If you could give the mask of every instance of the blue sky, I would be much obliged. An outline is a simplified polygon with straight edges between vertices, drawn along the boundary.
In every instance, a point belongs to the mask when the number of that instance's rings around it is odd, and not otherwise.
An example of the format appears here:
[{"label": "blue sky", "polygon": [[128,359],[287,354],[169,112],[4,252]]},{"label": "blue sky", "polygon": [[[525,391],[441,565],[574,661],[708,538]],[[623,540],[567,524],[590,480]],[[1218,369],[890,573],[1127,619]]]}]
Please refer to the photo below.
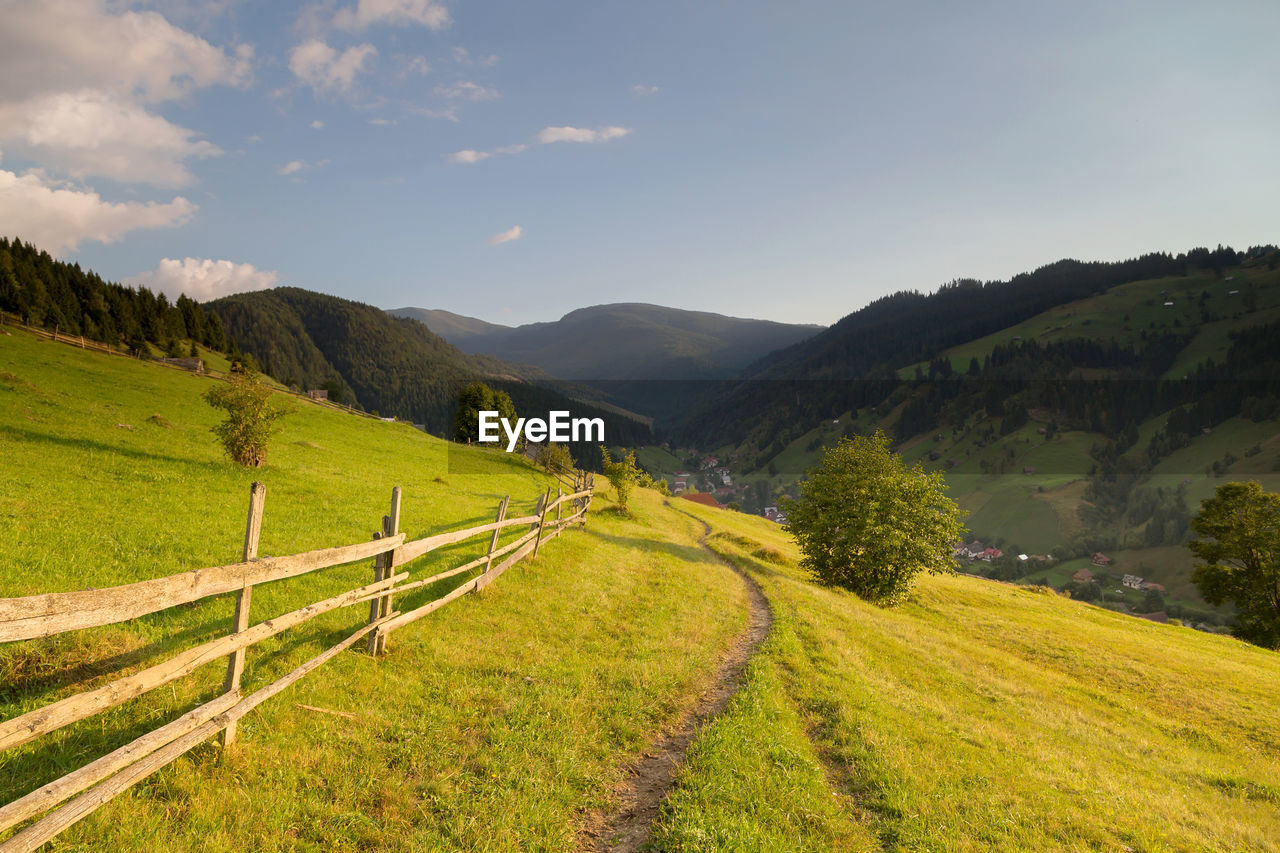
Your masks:
[{"label": "blue sky", "polygon": [[1062,258],[1119,259],[1148,251],[1277,242],[1280,129],[1280,5],[1273,2],[870,3],[836,2],[438,2],[434,0],[329,0],[312,3],[50,0],[0,0],[0,228],[113,278],[202,297],[285,283],[390,307],[442,308],[506,324],[546,320],[590,303],[641,301],[785,321],[828,323],[894,289],[931,289],[954,277],[1001,278]]}]

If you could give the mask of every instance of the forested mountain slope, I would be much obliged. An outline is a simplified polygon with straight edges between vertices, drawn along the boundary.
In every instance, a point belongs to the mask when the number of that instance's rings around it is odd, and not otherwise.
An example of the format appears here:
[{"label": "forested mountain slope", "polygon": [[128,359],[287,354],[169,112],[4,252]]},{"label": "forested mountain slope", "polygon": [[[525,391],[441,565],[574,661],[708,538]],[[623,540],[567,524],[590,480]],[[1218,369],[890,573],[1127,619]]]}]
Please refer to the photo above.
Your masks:
[{"label": "forested mountain slope", "polygon": [[585,404],[573,403],[558,389],[537,381],[540,371],[463,353],[416,320],[395,317],[373,306],[297,288],[285,287],[226,297],[207,304],[208,309],[222,317],[228,333],[244,352],[252,354],[266,371],[284,383],[309,388],[327,388],[349,402],[370,410],[424,424],[435,435],[449,435],[458,392],[466,382],[481,380],[509,392],[521,413],[544,413],[551,409],[570,409],[578,416],[604,416],[617,442],[638,443],[647,440],[648,426],[618,415],[595,411]]},{"label": "forested mountain slope", "polygon": [[[777,503],[841,436],[884,430],[907,460],[943,472],[954,496],[968,512],[972,537],[1005,551],[995,562],[978,561],[971,570],[1072,589],[1074,594],[1105,598],[1109,606],[1221,624],[1229,612],[1209,613],[1189,579],[1188,524],[1202,501],[1227,479],[1256,480],[1272,491],[1280,488],[1280,256],[1273,246],[1240,253],[1227,250],[1178,257],[1189,265],[1179,274],[1125,282],[1053,307],[1008,326],[915,359],[919,349],[907,342],[896,349],[906,361],[878,363],[865,378],[767,378],[733,384],[721,398],[691,419],[688,433],[732,468],[733,492],[720,500],[737,500],[749,513]],[[1125,574],[1160,585],[1156,593],[1121,586]],[[1072,576],[1089,568],[1103,580],[1073,588]],[[1105,571],[1090,563],[1098,552],[1107,558]],[[945,339],[951,332],[924,330],[923,335]],[[932,297],[903,299],[925,305]]]}]

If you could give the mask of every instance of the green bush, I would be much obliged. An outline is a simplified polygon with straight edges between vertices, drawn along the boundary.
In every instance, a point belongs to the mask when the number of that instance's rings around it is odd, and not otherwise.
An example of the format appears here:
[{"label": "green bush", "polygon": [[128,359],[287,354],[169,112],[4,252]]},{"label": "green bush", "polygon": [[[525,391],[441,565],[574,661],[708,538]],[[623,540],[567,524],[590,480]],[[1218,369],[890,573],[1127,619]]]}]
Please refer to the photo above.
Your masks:
[{"label": "green bush", "polygon": [[820,464],[808,471],[797,500],[783,500],[788,530],[795,537],[804,556],[801,562],[820,582],[849,589],[866,600],[883,604],[894,604],[906,595],[916,575],[923,571],[938,573],[954,571],[953,544],[963,538],[962,511],[946,494],[941,472],[926,473],[919,465],[909,468],[890,450],[888,439],[878,431],[873,437],[845,438],[824,456]]},{"label": "green bush", "polygon": [[628,505],[631,492],[639,478],[640,471],[636,463],[634,452],[628,450],[616,463],[611,457],[607,448],[601,447],[603,471],[613,486],[617,494],[619,508],[624,511],[628,511]]},{"label": "green bush", "polygon": [[242,363],[236,363],[225,385],[218,385],[206,391],[204,398],[211,406],[225,410],[227,414],[226,420],[212,428],[229,456],[238,464],[248,467],[260,467],[266,459],[268,439],[279,429],[278,421],[292,410],[272,402],[273,393],[258,373]]}]

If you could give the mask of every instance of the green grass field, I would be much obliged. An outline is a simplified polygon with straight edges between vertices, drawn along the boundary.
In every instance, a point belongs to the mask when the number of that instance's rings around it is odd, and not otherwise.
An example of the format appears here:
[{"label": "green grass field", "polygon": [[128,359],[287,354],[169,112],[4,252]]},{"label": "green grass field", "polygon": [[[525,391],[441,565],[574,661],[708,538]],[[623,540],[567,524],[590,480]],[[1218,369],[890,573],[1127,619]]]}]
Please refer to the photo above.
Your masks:
[{"label": "green grass field", "polygon": [[[243,720],[234,752],[222,761],[215,745],[202,746],[74,827],[51,846],[56,850],[562,850],[571,847],[587,810],[606,806],[626,762],[705,687],[720,649],[746,622],[741,582],[696,545],[696,523],[662,508],[655,492],[643,492],[634,521],[610,513],[607,497],[597,501],[586,531],[569,531],[502,576],[496,584],[390,636],[390,655],[377,661],[355,651],[344,654]],[[287,418],[263,469],[245,471],[224,460],[209,430],[215,414],[199,397],[212,380],[48,342],[18,332],[0,338],[0,430],[6,486],[0,494],[0,556],[4,596],[98,587],[238,560],[250,479],[268,484],[261,553],[266,556],[369,539],[398,484],[404,489],[402,525],[413,537],[491,519],[503,493],[528,510],[548,480],[522,462],[494,452],[461,451],[478,474],[455,474],[443,442],[411,429],[303,403]],[[232,600],[224,597],[117,625],[0,647],[0,717],[5,719],[134,670],[230,630]],[[217,662],[195,675],[4,754],[0,802],[6,802],[124,743],[219,692],[225,667]],[[366,605],[323,616],[249,650],[245,689],[261,686],[341,639],[368,617]],[[257,587],[252,601],[254,622],[373,579],[366,563]],[[466,561],[484,546],[476,540],[411,570]],[[402,609],[439,595],[460,579],[406,596]],[[306,711],[298,703],[355,714],[353,719]]]},{"label": "green grass field", "polygon": [[668,479],[674,472],[684,470],[681,460],[664,448],[657,446],[646,446],[635,449],[637,463],[655,479]]},{"label": "green grass field", "polygon": [[[1280,715],[1280,656],[1231,639],[1138,620],[1038,590],[961,577],[926,577],[903,606],[888,611],[806,581],[794,565],[795,548],[778,526],[751,517],[694,506],[690,510],[730,537],[711,538],[716,548],[759,580],[778,615],[774,634],[753,667],[748,688],[701,740],[663,814],[660,850],[994,850],[1263,851],[1280,849]],[[781,565],[752,558],[757,542],[788,555]],[[830,794],[819,792],[818,771]]]},{"label": "green grass field", "polygon": [[[925,577],[905,605],[886,611],[804,579],[786,531],[769,521],[636,491],[631,518],[614,512],[607,492],[595,503],[588,526],[561,536],[485,590],[394,634],[384,659],[350,651],[245,718],[231,754],[207,743],[63,834],[49,849],[143,851],[572,850],[589,812],[611,808],[627,765],[708,686],[721,650],[746,624],[746,591],[727,566],[699,544],[703,518],[712,526],[709,547],[758,579],[776,615],[773,631],[748,668],[744,688],[694,743],[659,819],[651,847],[661,851],[1002,850],[1280,850],[1280,656],[1224,637],[1145,622],[1038,590],[960,577]],[[549,481],[522,461],[493,452],[459,449],[408,428],[298,402],[263,468],[249,473],[224,460],[209,431],[215,413],[199,399],[212,380],[12,334],[0,337],[0,435],[7,476],[0,502],[3,596],[101,586],[237,560],[250,478],[267,482],[264,556],[369,538],[396,484],[404,488],[402,526],[412,537],[489,519],[503,493],[528,507]],[[115,626],[0,647],[0,714],[5,719],[228,631],[232,604],[226,597]],[[182,681],[5,754],[0,801],[6,803],[218,693],[224,668],[219,662]],[[365,620],[367,607],[335,612],[250,650],[245,687],[261,686],[336,641]],[[259,587],[253,596],[255,622],[368,580],[372,569],[364,564]],[[414,571],[466,560],[482,547],[476,542],[427,559]],[[441,593],[439,588],[405,596],[408,607]],[[996,512],[1003,498],[993,494],[977,511]]]}]

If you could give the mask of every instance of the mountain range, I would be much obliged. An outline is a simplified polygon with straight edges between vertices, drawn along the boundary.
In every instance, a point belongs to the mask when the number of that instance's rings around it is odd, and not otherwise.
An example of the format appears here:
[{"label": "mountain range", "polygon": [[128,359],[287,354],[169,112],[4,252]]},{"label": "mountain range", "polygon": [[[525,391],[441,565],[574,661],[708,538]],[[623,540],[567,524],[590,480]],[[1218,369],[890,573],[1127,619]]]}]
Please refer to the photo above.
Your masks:
[{"label": "mountain range", "polygon": [[656,476],[670,476],[714,455],[732,476],[698,484],[757,512],[793,492],[804,471],[842,436],[884,430],[906,460],[945,474],[974,534],[1007,549],[1084,558],[1103,550],[1134,575],[1153,576],[1190,599],[1185,537],[1194,508],[1226,477],[1257,479],[1267,488],[1280,488],[1280,254],[1275,246],[1151,254],[1118,263],[1056,262],[1002,282],[954,281],[931,293],[899,291],[851,313],[824,329],[637,304],[597,305],[571,312],[556,322],[507,327],[440,311],[381,308],[290,287],[231,296],[201,305],[107,282],[19,241],[0,242],[0,312],[144,354],[185,354],[199,344],[215,350],[237,347],[283,384],[329,389],[331,396],[374,412],[409,419],[447,436],[460,386],[480,379],[509,392],[522,413],[561,408],[602,415],[614,430],[608,444],[641,448],[640,461]]},{"label": "mountain range", "polygon": [[328,390],[333,398],[423,424],[430,433],[449,436],[459,390],[468,382],[481,380],[510,394],[521,412],[571,408],[580,416],[605,416],[611,432],[610,441],[641,442],[649,439],[649,426],[641,420],[617,416],[616,409],[598,410],[585,403],[571,400],[572,386],[554,381],[537,368],[507,363],[488,356],[465,354],[416,320],[395,317],[375,307],[349,300],[292,287],[279,288],[229,296],[207,303],[207,310],[220,317],[227,334],[243,352],[253,355],[264,371],[287,385]]},{"label": "mountain range", "polygon": [[746,319],[640,303],[619,303],[586,307],[572,311],[556,321],[506,327],[440,310],[404,308],[390,310],[394,316],[416,319],[467,354],[486,354],[505,361],[534,365],[555,377],[571,380],[701,380],[734,378],[747,366],[770,353],[821,333],[822,326],[786,324],[766,320]]}]

